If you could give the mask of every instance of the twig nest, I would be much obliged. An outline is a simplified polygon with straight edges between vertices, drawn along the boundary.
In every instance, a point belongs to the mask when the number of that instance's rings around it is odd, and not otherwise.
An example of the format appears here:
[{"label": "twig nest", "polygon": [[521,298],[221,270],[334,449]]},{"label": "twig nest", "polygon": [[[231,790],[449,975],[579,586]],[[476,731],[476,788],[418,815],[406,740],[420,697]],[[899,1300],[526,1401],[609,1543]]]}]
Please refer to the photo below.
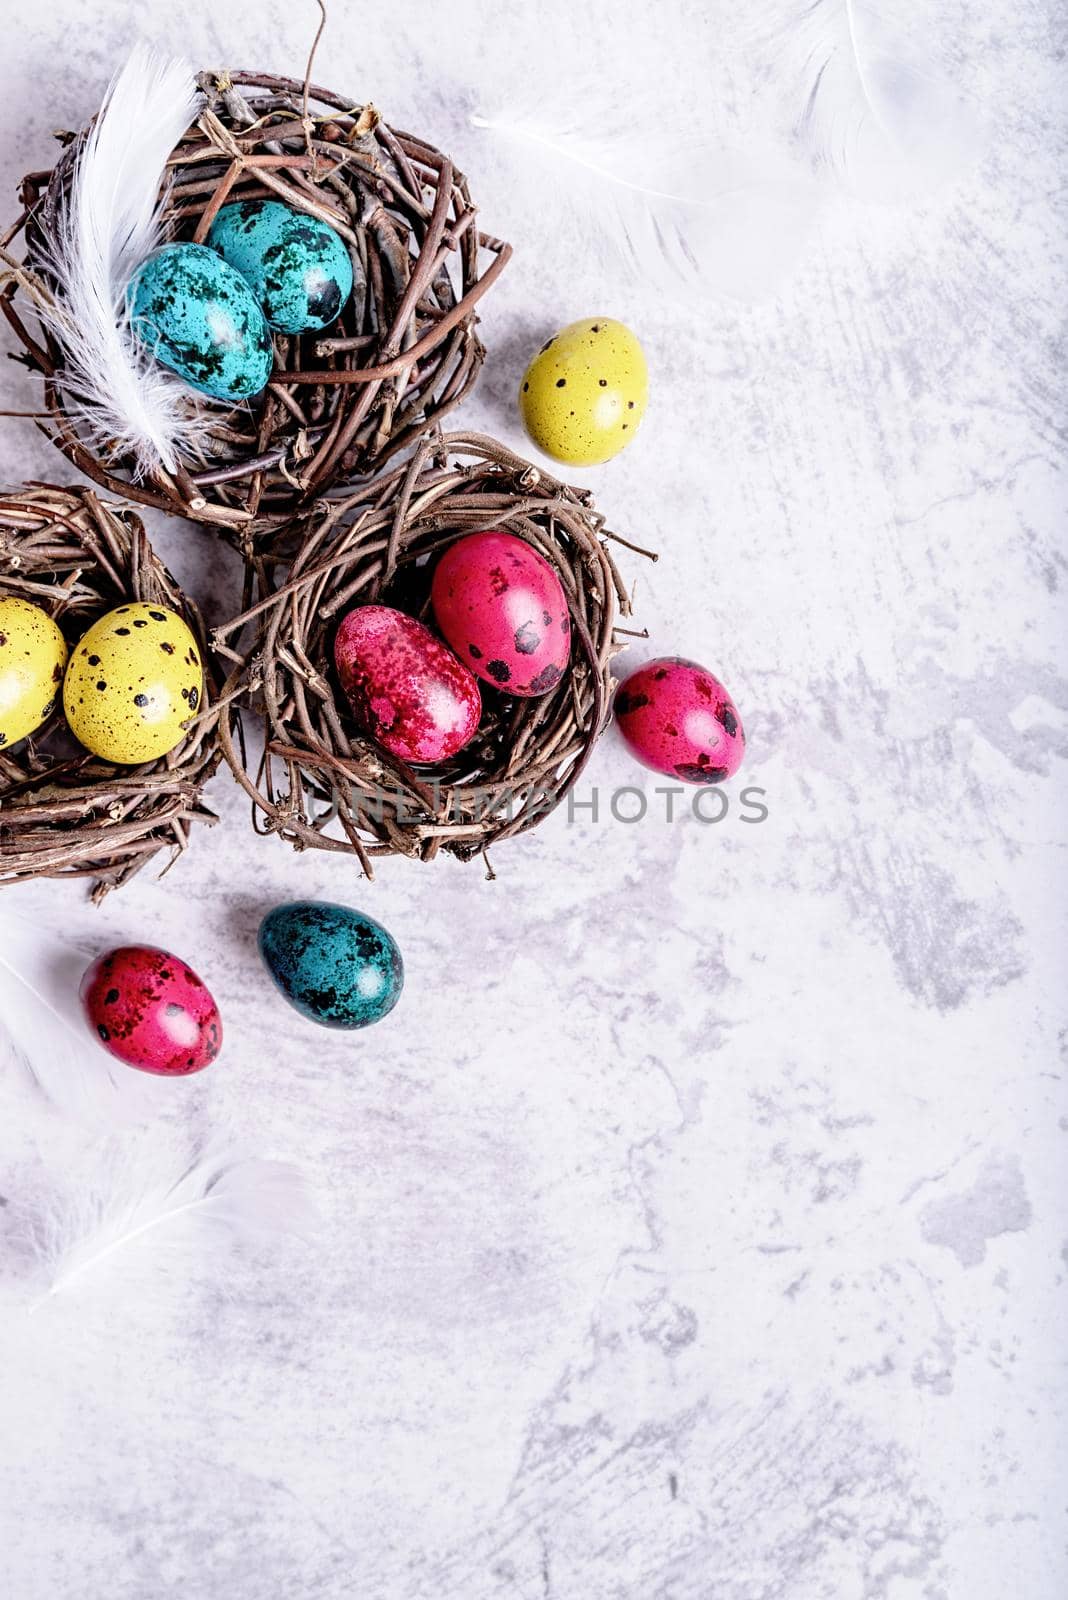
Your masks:
[{"label": "twig nest", "polygon": [[30,485],[0,493],[0,601],[26,601],[57,624],[71,652],[97,620],[123,605],[161,607],[188,627],[203,666],[204,699],[194,708],[180,742],[162,758],[136,766],[111,764],[79,745],[63,719],[58,673],[52,713],[28,736],[0,748],[0,885],[41,877],[89,877],[97,880],[95,898],[122,884],[161,850],[173,859],[187,848],[194,823],[216,820],[201,800],[202,788],[221,762],[215,687],[200,614],[152,550],[140,519],[129,508],[105,503],[92,490]]},{"label": "twig nest", "polygon": [[285,333],[286,307],[275,307],[273,377],[258,398],[229,407],[190,390],[188,408],[203,426],[195,430],[200,454],[137,478],[134,460],[99,447],[91,421],[65,400],[61,382],[63,350],[38,313],[52,303],[53,286],[43,263],[52,258],[82,134],[71,140],[53,171],[28,175],[22,186],[23,215],[2,240],[9,253],[24,238],[22,263],[11,255],[0,307],[23,347],[25,364],[44,376],[44,401],[54,442],[83,472],[113,493],[218,526],[247,550],[270,539],[271,530],[338,480],[374,469],[462,399],[477,376],[485,353],[475,331],[475,307],[511,254],[509,246],[479,230],[466,180],[449,158],[418,137],[390,129],[372,106],[358,107],[348,97],[313,88],[287,78],[249,73],[201,74],[204,109],[172,154],[165,216],[170,239],[226,247],[225,207],[275,201],[334,230],[347,253],[353,286],[340,310],[324,301],[320,327],[297,336]]},{"label": "twig nest", "polygon": [[[225,757],[253,803],[254,825],[295,845],[355,855],[369,877],[374,855],[395,853],[430,861],[441,849],[465,860],[536,825],[562,802],[581,774],[607,718],[617,611],[629,615],[629,600],[606,543],[612,537],[586,491],[568,487],[487,436],[456,433],[425,437],[408,461],[327,500],[301,519],[302,540],[287,577],[265,581],[259,603],[215,634],[216,648],[234,664],[219,731]],[[335,641],[342,619],[358,606],[389,606],[430,624],[432,575],[443,554],[469,534],[490,530],[517,537],[548,563],[561,584],[570,619],[571,659],[548,693],[526,697],[483,681],[481,718],[474,738],[450,758],[432,765],[409,765],[357,727],[335,672]],[[233,693],[244,684],[263,719],[263,749],[247,761]]]}]

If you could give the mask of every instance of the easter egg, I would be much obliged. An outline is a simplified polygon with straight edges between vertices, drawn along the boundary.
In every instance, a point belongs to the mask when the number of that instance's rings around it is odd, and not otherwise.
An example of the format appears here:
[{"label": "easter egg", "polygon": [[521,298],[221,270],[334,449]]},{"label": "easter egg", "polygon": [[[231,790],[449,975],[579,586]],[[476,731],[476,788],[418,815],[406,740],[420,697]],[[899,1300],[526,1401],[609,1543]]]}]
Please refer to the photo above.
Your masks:
[{"label": "easter egg", "polygon": [[422,764],[446,760],[465,746],[477,730],[481,712],[481,698],[476,678],[421,622],[387,606],[370,605],[354,609],[345,616],[336,635],[334,651],[338,676],[358,725],[392,754],[409,763]]},{"label": "easter egg", "polygon": [[465,536],[448,547],[437,564],[432,581],[432,606],[439,629],[462,662],[483,680],[511,694],[530,698],[549,692],[559,683],[570,656],[570,619],[566,598],[557,572],[541,554],[519,537],[497,529]]},{"label": "easter egg", "polygon": [[45,722],[53,710],[67,659],[67,646],[59,627],[42,608],[20,598],[0,598],[0,749],[8,748],[24,738]]},{"label": "easter egg", "polygon": [[94,960],[82,979],[80,996],[87,1021],[105,1048],[115,1057],[140,1070],[164,1076],[187,1075],[204,1069],[218,1056],[223,1038],[219,1011],[207,987],[181,958],[158,948],[136,945],[115,948]]},{"label": "easter egg", "polygon": [[289,335],[322,329],[336,322],[352,291],[354,279],[352,260],[342,237],[328,224],[275,200],[259,199],[235,202],[221,208],[207,236],[207,244],[247,281],[270,326]]},{"label": "easter egg", "polygon": [[713,674],[694,662],[672,656],[652,661],[634,671],[620,684],[614,700],[614,710],[620,732],[636,758],[652,770],[696,784],[717,784],[735,774],[744,755],[745,739],[738,713],[725,687]]},{"label": "easter egg", "polygon": [[570,324],[544,344],[525,371],[518,400],[523,423],[533,442],[550,457],[569,464],[587,466],[604,463],[620,452],[633,438],[645,412],[648,398],[648,374],[644,355],[636,336],[623,324],[608,317],[593,317]]},{"label": "easter egg", "polygon": [[259,393],[268,382],[275,357],[270,331],[248,282],[213,250],[190,242],[165,245],[144,260],[128,290],[133,325],[153,356],[195,389],[219,400],[239,401]]},{"label": "easter egg", "polygon": [[260,926],[258,940],[261,957],[279,990],[301,1015],[324,1026],[343,1029],[360,1029],[384,1018],[397,1004],[403,985],[403,962],[392,936],[373,919],[347,906],[326,902],[302,901],[282,904],[267,913]]},{"label": "easter egg", "polygon": [[186,622],[173,611],[159,605],[132,602],[111,611],[94,623],[72,651],[64,683],[64,709],[71,731],[84,746],[100,758],[123,766],[155,761],[175,748],[185,736],[183,724],[197,713],[203,695],[203,673],[198,646]]}]

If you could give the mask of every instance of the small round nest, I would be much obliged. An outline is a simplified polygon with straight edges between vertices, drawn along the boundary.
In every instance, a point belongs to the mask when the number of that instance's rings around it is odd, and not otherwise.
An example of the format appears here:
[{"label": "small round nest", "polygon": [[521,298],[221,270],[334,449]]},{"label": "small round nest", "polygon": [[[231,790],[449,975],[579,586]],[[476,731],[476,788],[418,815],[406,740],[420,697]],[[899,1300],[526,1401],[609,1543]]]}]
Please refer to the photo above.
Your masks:
[{"label": "small round nest", "polygon": [[[218,526],[245,550],[338,479],[372,470],[461,400],[477,377],[485,352],[476,332],[475,306],[507,261],[511,247],[479,231],[466,180],[447,157],[422,139],[390,128],[371,105],[285,77],[245,72],[199,75],[205,108],[176,149],[169,165],[165,220],[169,238],[202,242],[222,205],[272,197],[330,224],[346,240],[357,286],[332,328],[300,336],[275,335],[275,369],[267,388],[255,401],[230,409],[190,391],[189,408],[207,424],[202,459],[183,458],[174,474],[159,466],[147,477],[137,477],[134,460],[95,446],[92,421],[63,398],[61,346],[38,313],[53,302],[48,271],[84,133],[72,137],[54,170],[22,180],[23,214],[0,240],[8,267],[0,308],[24,349],[24,363],[43,376],[47,426],[56,444],[81,471],[112,493]],[[21,263],[10,253],[22,234],[26,248]]]},{"label": "small round nest", "polygon": [[34,735],[0,751],[0,886],[41,877],[87,877],[95,879],[94,899],[125,882],[160,851],[170,851],[172,861],[187,848],[192,824],[217,820],[201,801],[201,790],[221,762],[214,683],[200,615],[152,550],[140,518],[127,508],[102,502],[93,491],[33,484],[0,493],[0,599],[16,597],[39,605],[56,620],[71,647],[101,615],[128,601],[163,604],[183,617],[200,643],[205,672],[205,703],[179,746],[163,759],[137,767],[113,765],[88,752],[74,740],[63,719],[58,695],[56,711]]},{"label": "small round nest", "polygon": [[[610,660],[621,646],[615,616],[630,613],[629,601],[606,541],[613,538],[587,491],[567,486],[492,439],[474,433],[427,436],[407,461],[309,511],[302,521],[303,539],[287,577],[276,576],[257,604],[213,635],[217,650],[234,664],[219,730],[225,757],[252,801],[256,831],[276,833],[299,849],[311,847],[355,855],[369,878],[374,856],[394,853],[430,861],[442,850],[466,860],[535,826],[568,795],[584,768],[610,711]],[[522,699],[483,684],[483,715],[475,740],[450,760],[432,768],[410,769],[356,729],[334,673],[333,640],[340,619],[353,607],[380,602],[429,621],[429,589],[434,560],[463,534],[491,529],[507,530],[525,540],[553,565],[564,587],[572,624],[572,661],[556,689],[543,697]],[[235,695],[242,684],[264,719],[264,747],[258,762],[246,762]]]}]

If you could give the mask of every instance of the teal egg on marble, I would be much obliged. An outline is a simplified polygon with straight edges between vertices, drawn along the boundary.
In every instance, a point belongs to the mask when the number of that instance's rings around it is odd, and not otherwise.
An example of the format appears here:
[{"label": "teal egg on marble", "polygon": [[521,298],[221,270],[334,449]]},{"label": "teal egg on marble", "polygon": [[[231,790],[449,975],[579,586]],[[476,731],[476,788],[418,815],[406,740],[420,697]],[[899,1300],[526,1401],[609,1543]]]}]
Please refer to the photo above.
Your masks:
[{"label": "teal egg on marble", "polygon": [[351,293],[354,281],[353,266],[345,242],[333,228],[318,219],[273,200],[259,199],[230,203],[219,211],[206,240],[250,285],[271,327],[291,335],[322,329],[336,322]]},{"label": "teal egg on marble", "polygon": [[218,400],[239,401],[258,394],[270,379],[274,358],[272,335],[248,283],[213,250],[193,243],[175,243],[156,250],[142,264],[128,290],[132,320],[148,350],[192,387]]},{"label": "teal egg on marble", "polygon": [[363,913],[340,904],[314,901],[299,901],[278,905],[263,918],[258,934],[259,952],[274,982],[288,1001],[307,1019],[328,1027],[346,1029],[362,1028],[380,1020],[396,1006],[404,983],[403,963],[395,941],[385,928]]}]

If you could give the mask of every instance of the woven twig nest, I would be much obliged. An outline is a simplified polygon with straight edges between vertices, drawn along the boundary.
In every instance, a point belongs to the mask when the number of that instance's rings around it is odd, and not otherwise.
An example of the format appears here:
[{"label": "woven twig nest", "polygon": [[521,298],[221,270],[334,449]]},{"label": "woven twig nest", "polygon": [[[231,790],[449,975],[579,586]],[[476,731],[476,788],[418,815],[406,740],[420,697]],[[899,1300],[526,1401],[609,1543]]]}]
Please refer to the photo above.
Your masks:
[{"label": "woven twig nest", "polygon": [[[560,803],[577,781],[606,720],[609,706],[609,661],[620,646],[615,627],[616,613],[630,614],[628,597],[605,541],[612,537],[586,491],[570,488],[494,441],[475,433],[425,438],[406,465],[384,471],[352,492],[319,506],[304,519],[304,539],[286,580],[214,636],[216,648],[235,664],[230,690],[244,680],[265,723],[264,749],[258,763],[246,764],[234,700],[224,710],[220,728],[224,755],[250,798],[257,831],[276,833],[294,845],[354,854],[370,877],[372,856],[397,853],[429,861],[442,849],[465,860],[534,826]],[[489,529],[503,529],[526,540],[552,564],[561,579],[572,621],[571,663],[554,692],[523,700],[483,685],[483,713],[477,736],[457,757],[434,768],[409,769],[356,730],[334,674],[332,641],[343,614],[361,604],[384,603],[426,620],[433,559],[460,536]],[[239,642],[246,626],[256,634],[244,649]]]},{"label": "woven twig nest", "polygon": [[[190,406],[211,420],[204,460],[185,459],[173,476],[161,467],[138,482],[130,458],[112,459],[92,446],[84,418],[67,409],[55,376],[63,351],[35,313],[51,299],[49,280],[38,264],[49,254],[83,134],[73,138],[52,172],[29,174],[22,183],[23,214],[1,240],[10,269],[0,307],[25,350],[26,364],[44,376],[44,399],[54,443],[88,476],[114,493],[225,528],[248,550],[254,521],[260,537],[340,477],[365,472],[401,448],[463,398],[476,377],[485,353],[475,331],[475,307],[510,255],[510,247],[479,231],[466,180],[447,157],[420,138],[390,129],[374,109],[322,88],[308,89],[294,80],[260,73],[201,74],[206,108],[173,153],[167,214],[171,238],[202,242],[220,208],[231,201],[273,197],[328,222],[344,237],[353,260],[357,287],[332,329],[297,337],[275,336],[275,374],[262,396],[231,411],[190,392]],[[12,253],[21,235],[26,245],[21,264]]]},{"label": "woven twig nest", "polygon": [[104,613],[131,600],[162,604],[182,616],[199,642],[205,669],[205,703],[181,744],[163,759],[137,767],[113,765],[88,752],[74,740],[63,720],[59,695],[55,713],[34,735],[0,752],[0,885],[41,877],[88,877],[96,879],[95,898],[124,883],[159,851],[170,851],[172,860],[187,847],[193,823],[216,821],[201,799],[201,790],[220,763],[215,688],[200,615],[152,550],[140,518],[128,508],[105,503],[91,490],[32,485],[0,493],[0,599],[17,597],[39,605],[55,619],[71,646]]}]

